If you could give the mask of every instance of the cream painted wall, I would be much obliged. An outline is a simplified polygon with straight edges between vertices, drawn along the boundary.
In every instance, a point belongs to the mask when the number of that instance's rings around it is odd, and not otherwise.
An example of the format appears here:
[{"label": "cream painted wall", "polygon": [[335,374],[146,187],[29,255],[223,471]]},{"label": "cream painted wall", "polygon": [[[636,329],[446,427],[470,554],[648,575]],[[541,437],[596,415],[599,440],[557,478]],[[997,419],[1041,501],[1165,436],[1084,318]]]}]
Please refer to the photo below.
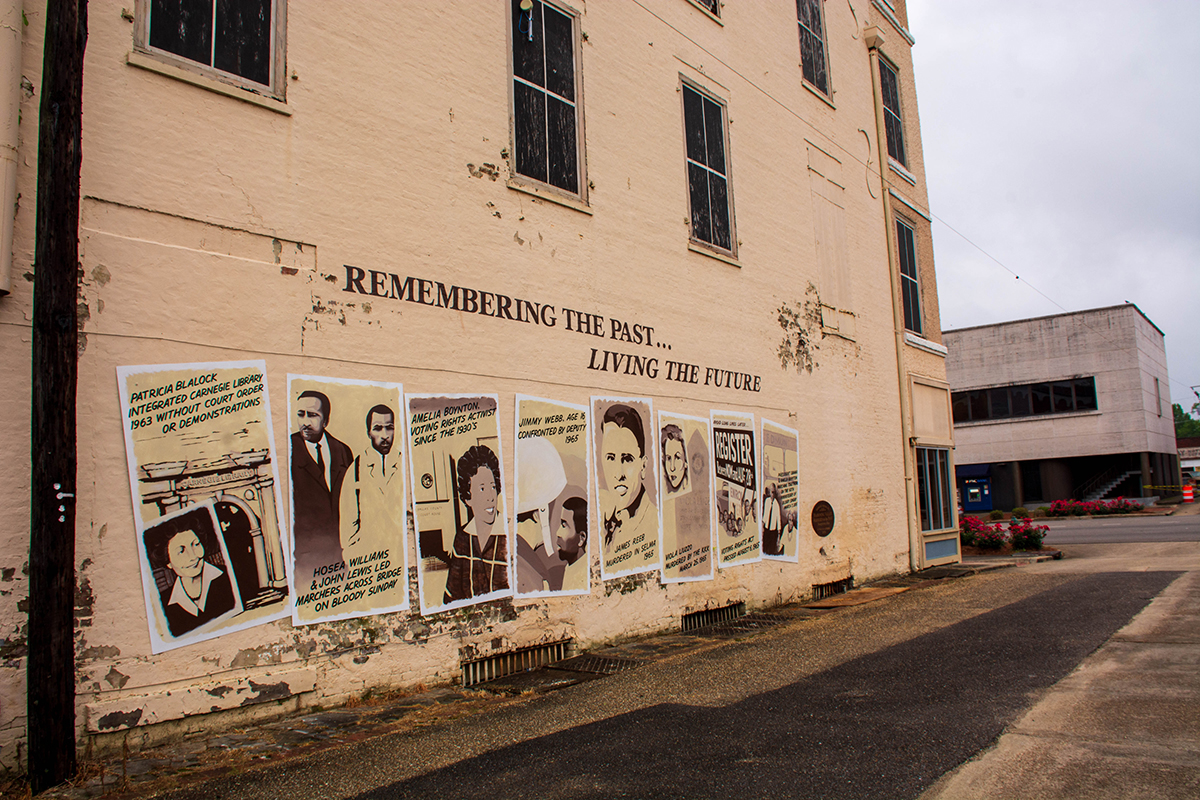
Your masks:
[{"label": "cream painted wall", "polygon": [[[740,601],[753,608],[805,598],[814,585],[853,575],[859,581],[908,570],[909,550],[898,371],[870,67],[861,31],[878,14],[874,6],[827,5],[832,106],[801,85],[794,4],[727,4],[720,25],[684,1],[578,3],[589,206],[586,213],[509,188],[508,20],[504,4],[293,3],[287,12],[287,115],[128,64],[134,27],[114,4],[92,6],[85,72],[81,229],[78,526],[78,726],[94,733],[104,713],[140,708],[162,724],[136,727],[130,745],[289,708],[338,703],[371,687],[409,687],[453,680],[461,658],[571,637],[583,648],[677,625],[681,614]],[[765,563],[722,571],[710,582],[664,586],[652,575],[602,583],[593,559],[593,590],[587,597],[492,603],[424,619],[415,612],[297,628],[280,621],[153,657],[147,633],[115,374],[118,365],[266,359],[280,478],[286,483],[286,375],[292,373],[401,382],[409,392],[497,392],[509,475],[514,395],[521,392],[584,404],[592,394],[651,396],[657,408],[705,417],[712,408],[748,411],[800,430],[800,520],[819,499],[833,504],[838,524],[826,540],[802,526],[800,564]],[[3,407],[20,409],[0,480],[0,618],[7,656],[0,664],[0,763],[11,770],[24,732],[24,565],[27,560],[30,283],[21,277],[32,262],[41,9],[29,7],[24,70],[35,90],[24,102],[14,294],[0,301],[0,364]],[[738,243],[736,265],[689,249],[680,76],[727,103],[729,164]],[[812,371],[781,367],[779,309],[821,303],[806,141],[830,156],[843,185],[848,328],[833,336],[810,324]],[[346,291],[346,265],[553,304],[558,322],[549,328]],[[239,712],[192,716],[168,696],[210,684],[236,686],[275,675],[298,686],[290,698]],[[893,34],[886,53],[902,67],[913,201],[927,207],[909,45]],[[565,330],[565,307],[654,328],[655,347],[639,346]],[[759,393],[666,381],[664,359],[742,372],[761,378]],[[657,379],[588,369],[592,347],[660,359]],[[912,372],[944,381],[943,358],[908,347]],[[928,337],[936,339],[936,290],[929,247],[922,289],[933,297]],[[97,737],[97,747],[119,746],[120,732]]]}]

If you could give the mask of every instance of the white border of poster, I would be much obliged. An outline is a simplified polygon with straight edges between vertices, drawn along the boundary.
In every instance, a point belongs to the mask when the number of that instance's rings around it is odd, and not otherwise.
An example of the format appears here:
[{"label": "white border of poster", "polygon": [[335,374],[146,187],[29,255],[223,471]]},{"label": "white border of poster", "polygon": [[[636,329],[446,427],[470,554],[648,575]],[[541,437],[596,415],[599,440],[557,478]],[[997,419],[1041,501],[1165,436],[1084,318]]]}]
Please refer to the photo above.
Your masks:
[{"label": "white border of poster", "polygon": [[[406,445],[403,431],[404,395],[402,384],[289,373],[287,379],[289,493],[289,509],[293,535],[290,556],[293,606],[292,619],[294,625],[308,625],[408,610],[410,606],[408,583],[407,489],[408,480],[404,473]],[[304,596],[298,583],[303,579],[297,568],[296,555],[297,547],[294,486],[290,472],[293,456],[292,428],[295,422],[296,393],[292,387],[296,381],[355,389],[378,389],[396,392],[396,435],[391,452],[395,454],[400,472],[399,524],[400,564],[395,564],[395,554],[389,554],[389,564],[384,570],[389,580],[395,577],[398,583],[388,594],[399,594],[400,602],[385,606],[365,608],[359,603],[345,612],[321,614],[301,619],[300,601]],[[331,399],[330,420],[326,420],[326,434],[331,420],[337,419],[335,428],[340,434],[358,425],[365,425],[365,418],[354,416],[347,423],[344,409],[338,409]],[[348,581],[361,581],[363,577],[350,574],[359,566],[345,561],[341,584],[346,586]],[[314,577],[320,591],[337,584]],[[351,446],[352,458],[360,453]],[[380,562],[371,562],[371,569],[376,568]],[[364,595],[371,589],[363,586]]]},{"label": "white border of poster", "polygon": [[593,444],[593,469],[595,508],[595,530],[596,551],[600,559],[602,579],[608,580],[629,575],[661,570],[661,552],[658,547],[662,532],[655,529],[653,537],[646,538],[653,543],[655,554],[653,559],[642,564],[628,569],[609,572],[606,568],[604,545],[604,515],[605,491],[601,486],[601,478],[598,462],[604,457],[596,440],[601,435],[602,419],[597,417],[596,410],[597,403],[610,404],[637,404],[645,407],[647,419],[643,420],[643,430],[646,466],[645,473],[641,479],[644,487],[653,492],[653,497],[648,499],[656,505],[652,517],[655,526],[659,529],[660,517],[658,510],[658,456],[653,399],[646,397],[591,396],[590,401],[590,414],[588,434]]},{"label": "white border of poster", "polygon": [[[596,548],[591,522],[596,513],[592,499],[590,475],[592,456],[590,429],[590,409],[584,405],[524,394],[516,394],[514,406],[514,465],[513,474],[514,520],[517,527],[511,538],[514,544],[512,558],[516,580],[514,591],[516,597],[526,598],[576,595],[588,595],[591,590],[590,578],[592,555]],[[583,439],[584,448],[582,486],[575,486],[583,491],[586,504],[585,547],[584,552],[580,557],[582,563],[583,586],[575,589],[520,591],[521,571],[518,555],[520,534],[522,455],[521,439],[522,417],[521,407],[523,402],[540,403],[558,407],[569,413],[564,414],[555,437],[578,435]],[[585,414],[582,424],[573,414]],[[568,476],[566,489],[571,487]],[[540,424],[547,425],[543,419]]]},{"label": "white border of poster", "polygon": [[[712,442],[713,484],[713,493],[714,507],[718,507],[718,480],[728,483],[728,479],[717,474],[718,460],[727,460],[718,458],[717,436],[718,418],[732,421],[737,420],[747,423],[739,428],[749,432],[752,440],[751,446],[750,463],[739,465],[749,470],[750,477],[756,484],[753,488],[753,504],[755,529],[753,556],[729,561],[725,560],[721,543],[722,531],[722,523],[718,513],[717,540],[717,566],[722,569],[756,563],[762,560],[761,533],[761,493],[758,487],[758,446],[753,443],[758,434],[754,413],[719,410],[710,410],[710,418]],[[743,490],[747,487],[740,486]]]},{"label": "white border of poster", "polygon": [[[709,481],[707,495],[704,499],[708,514],[708,560],[709,568],[707,573],[697,575],[668,577],[668,561],[671,554],[667,551],[665,539],[666,531],[665,516],[667,503],[670,498],[667,494],[666,483],[667,479],[660,469],[660,495],[659,500],[660,528],[660,539],[659,548],[662,565],[660,572],[660,579],[663,584],[714,580],[716,555],[713,543],[715,528],[715,503],[713,499],[712,468],[712,440],[710,419],[660,410],[658,414],[658,427],[656,438],[658,444],[660,464],[663,458],[662,431],[670,421],[679,420],[698,423],[703,426],[708,451],[706,454],[709,464],[704,465],[704,476]],[[691,469],[690,461],[694,460],[695,453],[685,459],[687,469]]]},{"label": "white border of poster", "polygon": [[[405,394],[405,410],[406,440],[408,448],[408,461],[416,543],[419,605],[422,615],[430,615],[506,597],[513,597],[512,543],[504,475],[503,438],[499,412],[500,406],[499,395],[494,393],[451,393],[433,392]],[[425,602],[425,577],[421,547],[422,518],[417,485],[418,462],[415,457],[416,441],[422,439],[424,435],[413,436],[413,416],[411,405],[413,400],[477,400],[485,398],[493,402],[496,410],[490,416],[494,421],[498,463],[502,474],[498,478],[499,489],[497,501],[495,525],[501,525],[506,548],[505,558],[508,587],[490,592],[438,605]],[[448,503],[464,502],[458,499],[457,488],[451,487]],[[438,423],[438,439],[441,439],[441,425],[447,418],[439,418]],[[421,447],[435,442],[420,442]],[[464,413],[482,413],[481,409]]]},{"label": "white border of poster", "polygon": [[[799,435],[797,430],[760,417],[758,456],[760,464],[759,485],[759,501],[764,515],[766,506],[762,498],[768,482],[766,472],[767,461],[766,454],[766,428],[769,426],[779,433],[792,437],[795,447],[793,452],[796,458],[795,489],[795,519],[791,534],[791,554],[786,553],[789,547],[785,542],[782,555],[769,555],[761,544],[765,536],[764,525],[760,525],[760,545],[764,559],[794,563],[799,563],[800,496],[799,489]],[[787,541],[786,513],[784,516],[784,532],[780,535]],[[771,481],[775,481],[776,477],[772,476]],[[781,508],[785,513],[787,508]]]},{"label": "white border of poster", "polygon": [[[278,552],[273,552],[266,540],[269,534],[264,530],[264,557],[272,563],[278,558],[281,573],[278,591],[290,591],[290,573],[287,555],[290,551],[290,539],[286,521],[274,437],[265,359],[227,362],[197,362],[145,365],[117,366],[116,371],[136,536],[152,652],[156,654],[288,617],[291,613],[292,597],[289,593],[278,602],[279,608],[259,615],[262,608],[246,610],[230,619],[235,624],[206,630],[173,640],[164,639],[155,624],[154,605],[160,601],[151,596],[152,586],[157,591],[152,569],[144,553],[144,535],[147,528],[156,525],[161,517],[146,519],[142,513],[142,493],[139,489],[138,465],[131,421],[129,381],[140,376],[169,372],[208,373],[223,370],[256,370],[262,381],[252,381],[241,387],[230,387],[235,396],[230,400],[245,403],[261,395],[261,403],[250,407],[257,409],[254,421],[262,425],[271,477],[271,488],[268,495],[273,501]],[[261,458],[246,459],[253,451],[225,451],[221,456],[246,469],[257,469],[262,466]],[[259,384],[262,391],[242,395],[245,400],[237,400],[238,391],[256,389]],[[181,474],[188,464],[186,460],[171,462]],[[196,401],[202,403],[217,399],[211,395],[197,396]],[[173,392],[165,391],[154,398],[169,399]],[[247,614],[252,617],[240,623],[234,620]],[[147,470],[147,478],[157,477]]]}]

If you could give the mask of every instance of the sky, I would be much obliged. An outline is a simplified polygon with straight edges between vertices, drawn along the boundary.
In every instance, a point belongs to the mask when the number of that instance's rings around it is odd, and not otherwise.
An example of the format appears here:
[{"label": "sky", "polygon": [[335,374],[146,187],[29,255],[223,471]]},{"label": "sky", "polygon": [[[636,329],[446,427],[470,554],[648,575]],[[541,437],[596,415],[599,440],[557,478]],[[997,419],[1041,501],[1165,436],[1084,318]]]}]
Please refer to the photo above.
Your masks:
[{"label": "sky", "polygon": [[960,0],[908,0],[909,28],[915,38],[913,58],[933,230],[941,321],[944,330],[1133,302],[1165,333],[1171,399],[1188,409],[1198,400],[1189,386],[1200,388],[1200,69],[1190,41],[1200,27],[1200,3],[1195,0],[1116,0],[964,3]]}]

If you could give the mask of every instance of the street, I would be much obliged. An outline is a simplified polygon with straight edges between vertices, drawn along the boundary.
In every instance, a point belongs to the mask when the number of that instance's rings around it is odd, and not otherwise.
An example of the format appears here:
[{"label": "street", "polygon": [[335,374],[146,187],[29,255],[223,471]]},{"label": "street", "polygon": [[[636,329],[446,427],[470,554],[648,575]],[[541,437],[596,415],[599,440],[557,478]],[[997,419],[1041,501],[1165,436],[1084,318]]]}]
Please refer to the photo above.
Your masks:
[{"label": "street", "polygon": [[1191,514],[1184,516],[1121,516],[1090,518],[1055,518],[1034,520],[1039,524],[1046,524],[1051,528],[1044,541],[1046,546],[1057,546],[1073,544],[1191,542],[1200,541],[1200,515]]}]

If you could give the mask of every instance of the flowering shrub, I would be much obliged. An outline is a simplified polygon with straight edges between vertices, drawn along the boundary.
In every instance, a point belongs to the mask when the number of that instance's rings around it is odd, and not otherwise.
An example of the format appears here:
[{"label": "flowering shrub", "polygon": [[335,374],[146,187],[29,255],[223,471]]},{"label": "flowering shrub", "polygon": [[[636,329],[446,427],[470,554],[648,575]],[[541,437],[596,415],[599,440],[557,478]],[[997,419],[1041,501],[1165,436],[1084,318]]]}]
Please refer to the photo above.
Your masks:
[{"label": "flowering shrub", "polygon": [[961,532],[960,536],[962,544],[966,546],[975,546],[977,542],[977,537],[980,532],[985,530],[989,530],[993,527],[985,523],[977,517],[973,516],[960,516],[960,526]]},{"label": "flowering shrub", "polygon": [[1129,513],[1139,510],[1141,506],[1121,498],[1110,501],[1092,501],[1060,500],[1052,501],[1046,515],[1055,517],[1094,515],[1123,514]]},{"label": "flowering shrub", "polygon": [[1011,539],[1014,550],[1042,550],[1042,541],[1049,529],[1046,525],[1033,525],[1030,519],[1015,518],[1009,522],[1008,533]]},{"label": "flowering shrub", "polygon": [[1000,524],[992,526],[988,526],[976,534],[975,541],[976,545],[982,549],[995,550],[1001,549],[1008,541],[1008,535]]}]

